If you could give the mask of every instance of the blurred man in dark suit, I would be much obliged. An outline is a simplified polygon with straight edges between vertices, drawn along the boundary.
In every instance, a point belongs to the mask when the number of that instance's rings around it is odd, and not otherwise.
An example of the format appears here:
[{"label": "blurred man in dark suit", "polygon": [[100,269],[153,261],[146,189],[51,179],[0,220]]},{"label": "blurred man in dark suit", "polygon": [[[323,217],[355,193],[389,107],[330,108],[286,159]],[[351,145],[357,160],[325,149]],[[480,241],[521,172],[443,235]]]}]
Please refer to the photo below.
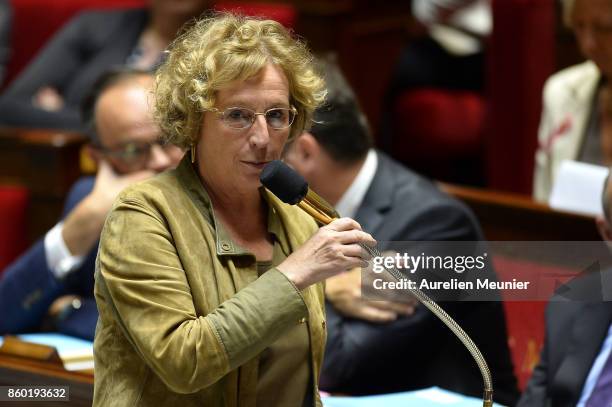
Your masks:
[{"label": "blurred man in dark suit", "polygon": [[[380,242],[403,241],[482,241],[482,234],[472,213],[463,205],[438,190],[432,183],[373,148],[367,120],[360,109],[353,93],[337,68],[328,63],[325,70],[329,93],[327,104],[316,111],[312,129],[298,137],[286,151],[285,160],[305,177],[311,188],[332,204],[342,216],[353,217]],[[360,269],[330,279],[326,282],[328,338],[321,380],[322,390],[354,394],[371,394],[437,386],[472,395],[482,395],[482,378],[473,360],[457,339],[431,312],[409,300],[403,302],[367,301],[360,294]],[[447,310],[464,328],[481,349],[492,369],[496,387],[496,400],[505,404],[514,404],[518,394],[507,342],[505,320],[501,303],[464,303],[448,303]]]},{"label": "blurred man in dark suit", "polygon": [[4,312],[0,322],[0,334],[30,332],[45,328],[88,339],[93,339],[98,313],[93,295],[94,265],[100,233],[105,219],[117,194],[128,185],[177,165],[184,152],[172,145],[159,145],[160,130],[153,120],[150,102],[150,91],[153,84],[153,75],[144,71],[126,69],[110,73],[101,78],[85,106],[84,118],[89,125],[92,141],[92,153],[98,164],[98,171],[95,177],[83,177],[72,187],[66,202],[62,220],[24,254],[5,270],[0,279],[0,308]]}]

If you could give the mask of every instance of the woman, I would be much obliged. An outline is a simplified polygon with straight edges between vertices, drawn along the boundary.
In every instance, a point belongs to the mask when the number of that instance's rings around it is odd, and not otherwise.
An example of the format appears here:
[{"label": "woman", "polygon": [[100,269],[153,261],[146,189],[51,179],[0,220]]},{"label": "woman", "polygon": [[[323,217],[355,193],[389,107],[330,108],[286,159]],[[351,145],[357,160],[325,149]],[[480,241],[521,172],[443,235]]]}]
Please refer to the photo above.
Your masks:
[{"label": "woman", "polygon": [[140,69],[149,69],[157,65],[163,52],[185,22],[199,15],[209,7],[210,0],[151,0],[148,9],[109,10],[85,12],[72,19],[42,50],[20,75],[7,89],[0,99],[0,124],[16,126],[71,129],[80,131],[82,124],[79,112],[79,106],[99,76],[112,67],[123,66]]},{"label": "woman", "polygon": [[543,111],[539,132],[539,145],[535,159],[534,188],[534,198],[540,201],[547,201],[561,162],[565,160],[575,160],[607,166],[612,165],[612,83],[610,79],[612,75],[612,0],[563,0],[564,22],[574,30],[580,50],[589,61],[566,69],[553,75],[546,83],[543,94]]},{"label": "woman", "polygon": [[158,119],[170,142],[191,150],[177,169],[123,191],[107,220],[99,249],[95,293],[100,315],[94,346],[96,368],[94,405],[275,406],[320,405],[317,382],[325,338],[324,301],[321,280],[364,263],[367,253],[358,245],[376,243],[351,219],[340,219],[317,231],[315,222],[297,208],[285,205],[260,186],[259,175],[265,163],[278,158],[287,139],[300,134],[324,95],[323,82],[312,69],[309,51],[276,22],[224,15],[200,21],[176,41],[157,76],[155,96]]}]

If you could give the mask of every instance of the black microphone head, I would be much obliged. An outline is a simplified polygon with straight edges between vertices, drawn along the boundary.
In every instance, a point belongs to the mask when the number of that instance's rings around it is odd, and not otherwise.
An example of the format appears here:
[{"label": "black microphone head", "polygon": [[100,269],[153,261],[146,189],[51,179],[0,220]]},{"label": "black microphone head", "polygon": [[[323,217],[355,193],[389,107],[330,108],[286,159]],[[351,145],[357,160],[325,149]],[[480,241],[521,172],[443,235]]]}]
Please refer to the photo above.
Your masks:
[{"label": "black microphone head", "polygon": [[293,205],[301,201],[306,195],[308,191],[308,184],[302,176],[280,160],[274,160],[265,166],[260,175],[260,180],[263,185],[275,195],[284,202]]}]

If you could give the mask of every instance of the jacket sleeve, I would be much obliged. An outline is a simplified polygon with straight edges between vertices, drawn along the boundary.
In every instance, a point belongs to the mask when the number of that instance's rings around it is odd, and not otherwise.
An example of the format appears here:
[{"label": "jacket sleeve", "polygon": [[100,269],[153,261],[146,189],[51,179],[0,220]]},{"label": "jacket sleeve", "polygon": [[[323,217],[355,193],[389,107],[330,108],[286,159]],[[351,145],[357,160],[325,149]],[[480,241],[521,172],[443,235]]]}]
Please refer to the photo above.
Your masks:
[{"label": "jacket sleeve", "polygon": [[549,110],[550,102],[550,91],[551,87],[550,81],[545,84],[543,93],[542,112],[538,133],[538,146],[535,154],[534,169],[533,192],[533,198],[538,201],[543,202],[547,202],[552,188],[552,178],[550,158],[550,152],[548,146],[549,138],[551,134],[553,126]]},{"label": "jacket sleeve", "polygon": [[0,308],[3,314],[0,320],[0,334],[21,333],[37,329],[45,316],[48,308],[55,299],[62,295],[64,291],[63,285],[53,276],[47,265],[43,239],[41,239],[16,261],[7,268],[0,279]]},{"label": "jacket sleeve", "polygon": [[66,106],[58,111],[51,112],[35,107],[32,103],[32,99],[39,89],[46,86],[54,87],[63,95],[63,90],[80,69],[87,54],[86,42],[89,37],[85,31],[89,29],[89,14],[83,14],[74,18],[52,38],[44,48],[9,87],[0,98],[0,124],[16,126],[33,125],[46,128],[77,128],[80,124],[80,116],[78,110],[73,106]]},{"label": "jacket sleeve", "polygon": [[[42,238],[8,267],[0,277],[0,310],[4,311],[0,320],[0,334],[13,333],[21,333],[39,328],[52,302],[62,295],[68,294],[68,290],[62,281],[56,279],[48,266],[44,243],[44,238]],[[69,194],[63,212],[64,216],[72,210],[91,189],[93,185],[93,178],[83,178],[73,186]],[[87,260],[83,267],[91,266]],[[74,271],[80,273],[81,269]],[[93,269],[88,271],[93,274]]]},{"label": "jacket sleeve", "polygon": [[282,273],[275,269],[270,270],[205,316],[196,315],[189,283],[167,227],[159,215],[139,201],[120,198],[107,220],[102,236],[98,257],[96,279],[96,295],[103,295],[103,301],[111,304],[112,313],[103,314],[103,320],[111,314],[142,359],[170,389],[181,394],[195,392],[216,382],[229,372],[253,358],[300,318],[307,316],[307,308],[299,291]]},{"label": "jacket sleeve", "polygon": [[73,336],[88,340],[93,341],[94,337],[95,329],[98,317],[98,311],[94,298],[82,298],[82,302],[81,306],[78,310],[74,310],[66,319],[58,323],[57,322],[56,330],[60,333],[71,336]]}]

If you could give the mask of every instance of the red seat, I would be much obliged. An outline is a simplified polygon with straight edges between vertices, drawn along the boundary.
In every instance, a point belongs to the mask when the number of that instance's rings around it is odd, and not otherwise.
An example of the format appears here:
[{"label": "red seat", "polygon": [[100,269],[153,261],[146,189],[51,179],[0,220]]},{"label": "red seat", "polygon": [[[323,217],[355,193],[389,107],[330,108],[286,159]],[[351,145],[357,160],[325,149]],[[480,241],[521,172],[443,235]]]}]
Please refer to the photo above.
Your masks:
[{"label": "red seat", "polygon": [[410,159],[422,158],[428,160],[434,158],[445,159],[454,156],[467,154],[477,150],[481,146],[485,107],[483,98],[476,93],[463,91],[452,91],[433,89],[424,89],[405,92],[398,99],[395,106],[396,117],[402,117],[396,124],[400,134],[395,138],[398,142],[396,147],[402,155]]},{"label": "red seat", "polygon": [[512,258],[501,256],[495,256],[493,261],[500,280],[505,281],[511,281],[514,277],[518,280],[533,281],[538,275],[537,284],[533,284],[524,294],[525,298],[509,298],[502,290],[507,326],[509,347],[511,351],[515,372],[521,390],[524,390],[533,370],[539,361],[541,349],[544,343],[545,331],[545,311],[547,304],[547,299],[552,296],[559,283],[565,283],[581,271],[543,264],[528,260]]},{"label": "red seat", "polygon": [[547,303],[542,301],[512,302],[504,301],[504,308],[506,316],[508,335],[508,344],[511,351],[515,374],[517,378],[520,391],[524,390],[533,370],[539,361],[544,339],[544,316]]},{"label": "red seat", "polygon": [[0,273],[13,260],[27,247],[27,211],[29,196],[27,188],[18,186],[0,186]]},{"label": "red seat", "polygon": [[482,160],[484,126],[486,107],[484,99],[481,95],[467,91],[452,91],[432,88],[406,91],[398,97],[393,108],[394,117],[402,119],[396,121],[396,128],[391,141],[390,150],[393,156],[412,168],[430,177],[449,182],[479,184],[478,180],[471,180],[471,175],[457,174],[458,168],[467,168],[465,162],[474,164]]}]

